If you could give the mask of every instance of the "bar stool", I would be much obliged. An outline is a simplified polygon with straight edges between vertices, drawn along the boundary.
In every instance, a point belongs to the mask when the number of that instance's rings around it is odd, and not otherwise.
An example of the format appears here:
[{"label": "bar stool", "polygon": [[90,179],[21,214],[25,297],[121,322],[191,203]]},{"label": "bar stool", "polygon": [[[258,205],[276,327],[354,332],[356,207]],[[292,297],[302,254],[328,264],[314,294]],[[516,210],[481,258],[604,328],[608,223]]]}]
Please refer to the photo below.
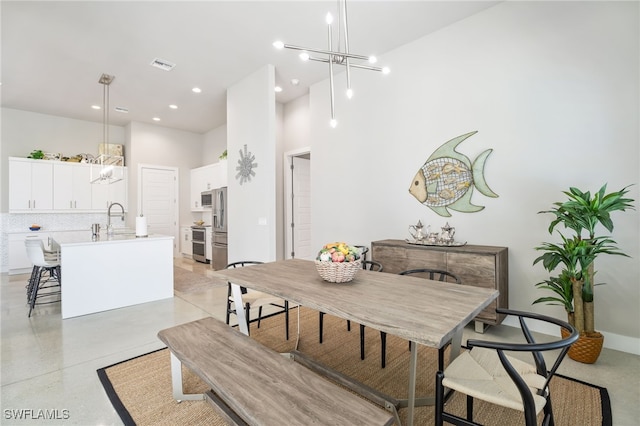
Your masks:
[{"label": "bar stool", "polygon": [[[31,275],[27,288],[27,301],[30,307],[28,315],[30,317],[33,309],[36,304],[56,303],[61,301],[61,274],[60,263],[58,259],[45,259],[45,250],[42,240],[38,239],[25,239],[25,245],[29,259],[34,266]],[[38,299],[48,299],[45,301],[38,301]]]}]

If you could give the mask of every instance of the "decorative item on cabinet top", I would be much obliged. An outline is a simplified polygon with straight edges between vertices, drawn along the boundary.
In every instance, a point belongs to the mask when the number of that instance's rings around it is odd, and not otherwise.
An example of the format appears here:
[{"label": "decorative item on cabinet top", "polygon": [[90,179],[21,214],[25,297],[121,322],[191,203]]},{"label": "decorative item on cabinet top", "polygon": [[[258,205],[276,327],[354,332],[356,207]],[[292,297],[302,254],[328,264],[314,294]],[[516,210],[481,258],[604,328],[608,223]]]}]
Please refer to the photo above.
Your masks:
[{"label": "decorative item on cabinet top", "polygon": [[[71,156],[60,153],[43,152],[42,150],[34,150],[25,158],[39,160],[59,161],[64,162],[77,163],[94,164],[97,160],[94,155],[87,153],[81,153]],[[99,155],[106,153],[113,155],[123,157],[118,160],[118,165],[124,166],[124,146],[121,144],[99,144]]]}]

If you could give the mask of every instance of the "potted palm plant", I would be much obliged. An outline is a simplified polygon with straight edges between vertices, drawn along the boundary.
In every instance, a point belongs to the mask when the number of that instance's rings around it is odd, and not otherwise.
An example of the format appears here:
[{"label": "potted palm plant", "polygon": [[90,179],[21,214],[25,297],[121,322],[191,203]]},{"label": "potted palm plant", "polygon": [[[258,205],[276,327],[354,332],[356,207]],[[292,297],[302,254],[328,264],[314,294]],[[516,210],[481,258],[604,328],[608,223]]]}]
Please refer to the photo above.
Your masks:
[{"label": "potted palm plant", "polygon": [[633,199],[623,197],[628,191],[628,186],[618,191],[606,194],[606,184],[592,196],[590,192],[585,192],[573,187],[563,192],[569,199],[563,202],[556,202],[551,210],[538,212],[554,214],[555,218],[549,225],[548,231],[552,235],[558,225],[563,225],[568,235],[558,232],[562,241],[558,243],[545,242],[534,249],[544,253],[534,260],[534,265],[541,262],[546,270],[552,273],[561,267],[559,274],[536,284],[538,288],[551,291],[554,295],[539,298],[532,303],[545,303],[563,306],[567,313],[569,322],[577,328],[581,336],[580,340],[573,345],[569,352],[571,359],[591,364],[597,360],[603,344],[603,335],[595,330],[594,313],[594,261],[601,254],[628,256],[619,249],[612,237],[596,234],[596,228],[599,223],[610,232],[615,228],[610,216],[612,212],[633,209]]}]

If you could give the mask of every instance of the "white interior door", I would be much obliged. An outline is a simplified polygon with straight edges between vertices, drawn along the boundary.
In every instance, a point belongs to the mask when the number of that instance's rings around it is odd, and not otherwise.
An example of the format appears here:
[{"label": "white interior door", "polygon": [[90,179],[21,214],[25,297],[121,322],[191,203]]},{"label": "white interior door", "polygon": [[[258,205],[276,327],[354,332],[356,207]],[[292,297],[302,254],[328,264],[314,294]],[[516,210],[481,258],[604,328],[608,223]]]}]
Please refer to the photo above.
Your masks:
[{"label": "white interior door", "polygon": [[308,151],[296,154],[289,154],[287,159],[290,169],[290,173],[287,179],[286,191],[287,195],[285,199],[287,200],[286,213],[287,220],[285,228],[287,234],[285,239],[286,243],[286,249],[285,258],[313,259],[315,254],[311,251],[311,214],[310,155]]},{"label": "white interior door", "polygon": [[139,207],[138,212],[147,218],[148,232],[155,234],[169,235],[174,236],[174,256],[177,256],[179,248],[177,245],[179,229],[177,224],[178,210],[177,202],[178,198],[178,169],[167,167],[147,165],[140,165],[139,172],[140,179],[139,196]]}]

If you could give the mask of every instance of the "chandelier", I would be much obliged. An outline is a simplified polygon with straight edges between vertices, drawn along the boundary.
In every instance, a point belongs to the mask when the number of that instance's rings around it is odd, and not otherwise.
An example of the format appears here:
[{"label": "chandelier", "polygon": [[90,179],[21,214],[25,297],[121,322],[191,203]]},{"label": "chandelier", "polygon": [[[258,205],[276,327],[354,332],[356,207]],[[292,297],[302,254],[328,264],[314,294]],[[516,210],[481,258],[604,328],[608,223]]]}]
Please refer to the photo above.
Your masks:
[{"label": "chandelier", "polygon": [[109,145],[109,88],[116,76],[106,74],[102,74],[98,82],[103,85],[103,135],[102,142],[99,147],[100,152],[98,156],[91,165],[90,182],[93,184],[111,184],[122,180],[124,175],[124,158],[121,152],[113,152],[115,147],[122,147]]},{"label": "chandelier", "polygon": [[[332,29],[333,17],[329,12],[326,17],[326,22],[328,26],[328,50],[309,48],[287,44],[280,41],[273,42],[273,46],[278,49],[291,49],[301,51],[299,56],[301,60],[322,62],[328,64],[329,72],[331,116],[330,125],[335,128],[338,125],[335,117],[334,72],[334,65],[344,66],[346,70],[346,78],[347,88],[346,95],[349,100],[353,95],[353,91],[351,87],[351,69],[354,68],[376,71],[388,74],[390,70],[387,66],[382,68],[371,65],[377,62],[376,56],[365,56],[351,53],[349,49],[347,9],[346,6],[346,0],[339,0],[339,9],[343,26],[344,38],[340,37],[340,27],[338,31],[338,42],[334,50]],[[309,52],[323,56],[312,56]],[[339,43],[342,38],[344,44]]]}]

